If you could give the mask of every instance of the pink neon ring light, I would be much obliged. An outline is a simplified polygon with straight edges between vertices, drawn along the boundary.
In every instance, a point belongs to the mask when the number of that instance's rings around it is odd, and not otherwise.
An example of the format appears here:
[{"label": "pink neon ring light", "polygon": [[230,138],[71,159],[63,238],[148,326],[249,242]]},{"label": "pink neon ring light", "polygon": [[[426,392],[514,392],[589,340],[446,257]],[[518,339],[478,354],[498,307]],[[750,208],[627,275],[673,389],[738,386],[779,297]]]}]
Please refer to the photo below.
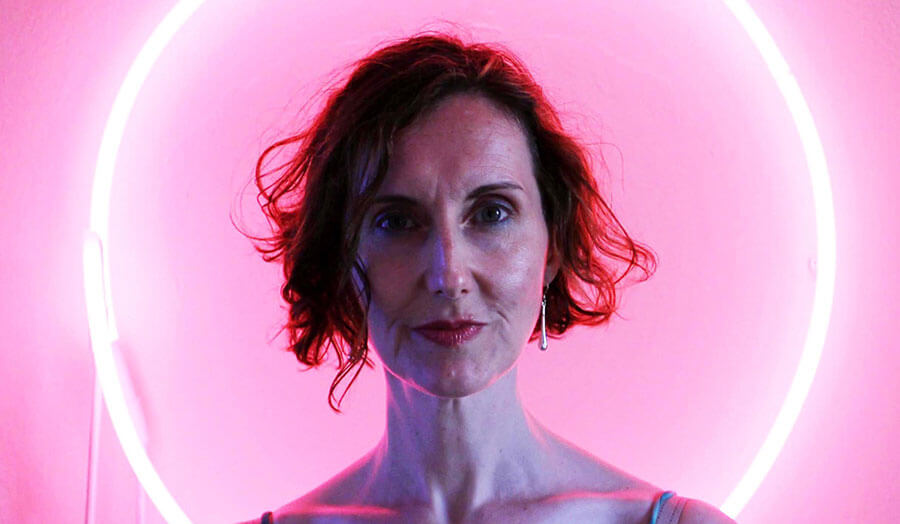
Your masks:
[{"label": "pink neon ring light", "polygon": [[[85,236],[83,252],[85,296],[97,379],[115,431],[128,461],[149,497],[164,518],[170,523],[190,523],[189,519],[166,487],[153,466],[141,441],[126,399],[116,365],[114,344],[118,337],[111,298],[107,256],[110,195],[116,157],[129,115],[140,89],[156,61],[176,33],[205,0],[181,0],[166,16],[155,29],[134,60],[117,94],[105,127],[95,169],[90,211],[90,226]],[[760,52],[789,108],[803,145],[813,189],[817,237],[817,276],[811,318],[799,364],[789,390],[773,424],[749,467],[720,508],[733,518],[738,515],[766,476],[791,431],[811,386],[823,348],[830,316],[834,289],[836,258],[834,214],[829,177],[823,148],[811,114],[796,81],[783,57],[766,29],[745,0],[723,0]]]}]

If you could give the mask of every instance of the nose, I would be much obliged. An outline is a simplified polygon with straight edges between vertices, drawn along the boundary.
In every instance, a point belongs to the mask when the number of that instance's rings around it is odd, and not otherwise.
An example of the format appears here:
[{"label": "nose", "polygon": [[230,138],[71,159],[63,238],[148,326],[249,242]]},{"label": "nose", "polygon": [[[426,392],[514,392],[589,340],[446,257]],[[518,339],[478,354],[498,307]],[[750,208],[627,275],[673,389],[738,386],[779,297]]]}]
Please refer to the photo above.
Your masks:
[{"label": "nose", "polygon": [[470,291],[470,283],[467,270],[467,255],[465,241],[453,226],[445,224],[436,225],[429,236],[427,249],[428,263],[426,278],[426,282],[429,292],[455,300]]}]

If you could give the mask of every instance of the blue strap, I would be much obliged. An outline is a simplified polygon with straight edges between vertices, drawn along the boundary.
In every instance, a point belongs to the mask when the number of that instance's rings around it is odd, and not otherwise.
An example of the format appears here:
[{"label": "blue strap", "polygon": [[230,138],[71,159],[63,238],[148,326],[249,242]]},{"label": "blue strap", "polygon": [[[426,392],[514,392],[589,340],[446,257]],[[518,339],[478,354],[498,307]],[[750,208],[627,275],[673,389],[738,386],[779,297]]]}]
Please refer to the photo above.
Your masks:
[{"label": "blue strap", "polygon": [[273,517],[273,513],[270,511],[264,513],[261,518],[261,524],[274,524]]},{"label": "blue strap", "polygon": [[651,520],[649,524],[656,524],[662,505],[667,499],[675,495],[675,491],[666,491],[661,494],[655,503],[653,507]]}]

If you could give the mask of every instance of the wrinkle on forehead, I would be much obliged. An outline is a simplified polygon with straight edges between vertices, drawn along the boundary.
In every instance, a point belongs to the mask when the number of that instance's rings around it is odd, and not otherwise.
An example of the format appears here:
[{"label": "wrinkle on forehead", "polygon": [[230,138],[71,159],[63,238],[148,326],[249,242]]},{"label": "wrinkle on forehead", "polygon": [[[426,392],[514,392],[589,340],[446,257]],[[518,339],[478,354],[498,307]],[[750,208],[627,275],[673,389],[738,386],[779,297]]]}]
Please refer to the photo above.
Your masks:
[{"label": "wrinkle on forehead", "polygon": [[492,181],[498,176],[515,180],[525,174],[531,175],[534,171],[526,134],[518,122],[494,102],[482,96],[466,94],[452,96],[438,104],[428,115],[402,131],[397,138],[390,167],[379,193],[402,189],[433,195],[440,186],[441,191],[456,195],[490,177]]}]

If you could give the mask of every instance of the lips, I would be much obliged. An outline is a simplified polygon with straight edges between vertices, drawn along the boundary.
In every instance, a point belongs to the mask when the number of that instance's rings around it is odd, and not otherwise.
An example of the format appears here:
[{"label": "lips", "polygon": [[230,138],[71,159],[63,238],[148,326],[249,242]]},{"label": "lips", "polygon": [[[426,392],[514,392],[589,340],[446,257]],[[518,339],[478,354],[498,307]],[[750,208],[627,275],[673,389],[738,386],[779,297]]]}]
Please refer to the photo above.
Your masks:
[{"label": "lips", "polygon": [[458,321],[454,322],[444,321],[438,321],[419,326],[413,330],[425,338],[440,345],[449,346],[458,346],[472,339],[479,334],[484,324],[470,321]]}]

